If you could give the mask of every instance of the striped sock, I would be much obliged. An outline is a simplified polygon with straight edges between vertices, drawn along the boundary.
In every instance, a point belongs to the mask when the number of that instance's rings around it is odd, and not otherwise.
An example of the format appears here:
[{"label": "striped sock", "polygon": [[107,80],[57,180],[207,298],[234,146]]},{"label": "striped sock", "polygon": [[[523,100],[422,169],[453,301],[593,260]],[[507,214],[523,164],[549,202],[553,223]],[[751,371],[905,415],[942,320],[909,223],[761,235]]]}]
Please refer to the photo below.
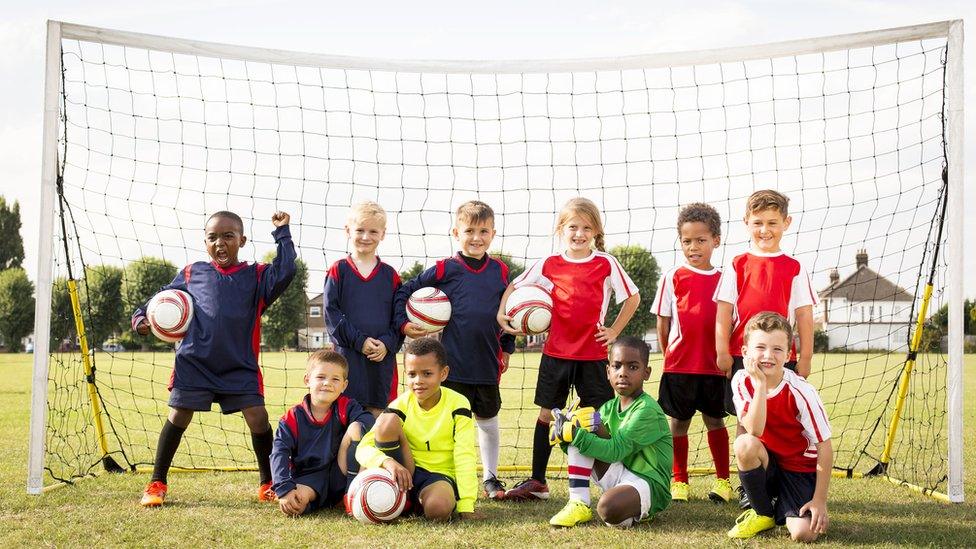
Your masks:
[{"label": "striped sock", "polygon": [[593,458],[582,455],[575,446],[568,446],[568,471],[570,499],[578,500],[588,505],[590,504],[590,478],[594,462]]}]

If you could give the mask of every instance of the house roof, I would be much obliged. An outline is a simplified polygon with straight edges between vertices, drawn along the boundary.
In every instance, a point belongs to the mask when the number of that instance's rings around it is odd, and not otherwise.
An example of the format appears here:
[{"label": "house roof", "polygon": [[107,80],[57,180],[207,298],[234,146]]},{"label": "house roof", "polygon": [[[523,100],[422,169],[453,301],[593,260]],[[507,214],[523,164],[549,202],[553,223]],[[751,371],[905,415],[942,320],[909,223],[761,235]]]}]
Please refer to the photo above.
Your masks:
[{"label": "house roof", "polygon": [[323,303],[323,295],[324,294],[320,293],[319,294],[312,298],[307,301],[308,305],[311,306],[316,305],[321,306]]},{"label": "house roof", "polygon": [[819,298],[843,298],[851,302],[889,301],[898,302],[909,302],[915,300],[906,290],[898,286],[863,264],[853,273],[846,278],[830,285],[819,292]]}]

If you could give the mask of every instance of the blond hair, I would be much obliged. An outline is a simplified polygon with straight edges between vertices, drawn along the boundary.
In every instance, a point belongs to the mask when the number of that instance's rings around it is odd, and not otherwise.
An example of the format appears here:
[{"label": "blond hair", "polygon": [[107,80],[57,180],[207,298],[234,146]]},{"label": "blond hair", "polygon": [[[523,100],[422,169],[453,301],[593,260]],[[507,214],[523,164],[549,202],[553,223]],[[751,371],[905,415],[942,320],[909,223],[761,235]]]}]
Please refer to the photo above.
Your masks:
[{"label": "blond hair", "polygon": [[350,207],[347,222],[355,222],[367,218],[379,220],[385,228],[387,221],[387,215],[384,209],[377,203],[373,201],[364,201],[355,204]]},{"label": "blond hair", "polygon": [[594,239],[594,245],[597,250],[605,253],[605,234],[600,213],[595,203],[588,199],[581,197],[576,197],[568,201],[563,207],[559,214],[555,230],[557,235],[570,219],[578,216],[587,220],[592,226],[595,232]]},{"label": "blond hair", "polygon": [[472,225],[483,224],[490,222],[494,224],[494,213],[492,208],[484,202],[475,200],[471,200],[462,204],[457,208],[455,225],[462,224]]},{"label": "blond hair", "polygon": [[757,314],[750,318],[744,329],[743,336],[743,342],[748,343],[750,334],[755,331],[761,331],[767,333],[771,333],[775,331],[781,331],[786,334],[788,344],[791,345],[793,338],[793,330],[788,320],[779,313],[766,311]]},{"label": "blond hair", "polygon": [[308,358],[306,366],[306,375],[309,374],[314,366],[325,364],[333,364],[339,366],[345,376],[348,378],[348,363],[343,355],[333,350],[327,349],[321,349],[312,353]]},{"label": "blond hair", "polygon": [[747,201],[745,217],[747,219],[752,214],[761,212],[772,209],[778,211],[785,219],[788,215],[789,198],[782,193],[771,189],[757,191],[751,194]]}]

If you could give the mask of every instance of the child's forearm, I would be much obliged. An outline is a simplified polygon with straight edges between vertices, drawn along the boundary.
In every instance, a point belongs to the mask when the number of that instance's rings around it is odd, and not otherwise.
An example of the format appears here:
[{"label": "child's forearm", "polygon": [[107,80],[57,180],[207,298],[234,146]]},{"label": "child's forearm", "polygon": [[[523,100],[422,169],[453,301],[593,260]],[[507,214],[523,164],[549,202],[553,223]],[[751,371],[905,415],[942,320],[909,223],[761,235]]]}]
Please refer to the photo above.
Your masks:
[{"label": "child's forearm", "polygon": [[814,501],[826,502],[832,471],[833,456],[832,447],[832,441],[829,439],[817,444],[817,450],[818,454],[815,491],[813,497]]},{"label": "child's forearm", "polygon": [[671,317],[663,316],[657,316],[657,329],[656,327],[659,348],[663,351],[667,346],[669,341]]},{"label": "child's forearm", "polygon": [[621,334],[636,312],[641,300],[640,294],[634,294],[626,299],[623,303],[620,311],[612,324],[611,329],[617,334]]},{"label": "child's forearm", "polygon": [[715,342],[715,347],[716,351],[719,356],[726,355],[730,353],[729,343],[730,344],[732,320],[732,304],[724,301],[718,301],[717,304]]},{"label": "child's forearm", "polygon": [[766,395],[767,391],[765,381],[756,387],[754,399],[749,404],[749,409],[740,422],[743,427],[749,434],[760,438],[764,432],[767,413],[767,399]]},{"label": "child's forearm", "polygon": [[796,309],[795,313],[797,330],[799,338],[798,358],[801,360],[808,360],[812,357],[813,351],[813,317],[812,306],[804,306]]}]

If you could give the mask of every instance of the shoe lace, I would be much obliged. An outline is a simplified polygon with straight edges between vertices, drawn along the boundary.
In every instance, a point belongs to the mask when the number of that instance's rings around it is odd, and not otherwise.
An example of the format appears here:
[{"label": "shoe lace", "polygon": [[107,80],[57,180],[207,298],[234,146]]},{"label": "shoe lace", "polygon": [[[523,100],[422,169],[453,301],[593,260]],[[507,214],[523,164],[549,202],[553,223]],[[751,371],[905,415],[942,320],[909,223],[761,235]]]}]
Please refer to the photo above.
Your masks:
[{"label": "shoe lace", "polygon": [[743,522],[747,521],[751,519],[753,515],[756,515],[756,510],[750,509],[741,513],[736,520],[737,525]]}]

